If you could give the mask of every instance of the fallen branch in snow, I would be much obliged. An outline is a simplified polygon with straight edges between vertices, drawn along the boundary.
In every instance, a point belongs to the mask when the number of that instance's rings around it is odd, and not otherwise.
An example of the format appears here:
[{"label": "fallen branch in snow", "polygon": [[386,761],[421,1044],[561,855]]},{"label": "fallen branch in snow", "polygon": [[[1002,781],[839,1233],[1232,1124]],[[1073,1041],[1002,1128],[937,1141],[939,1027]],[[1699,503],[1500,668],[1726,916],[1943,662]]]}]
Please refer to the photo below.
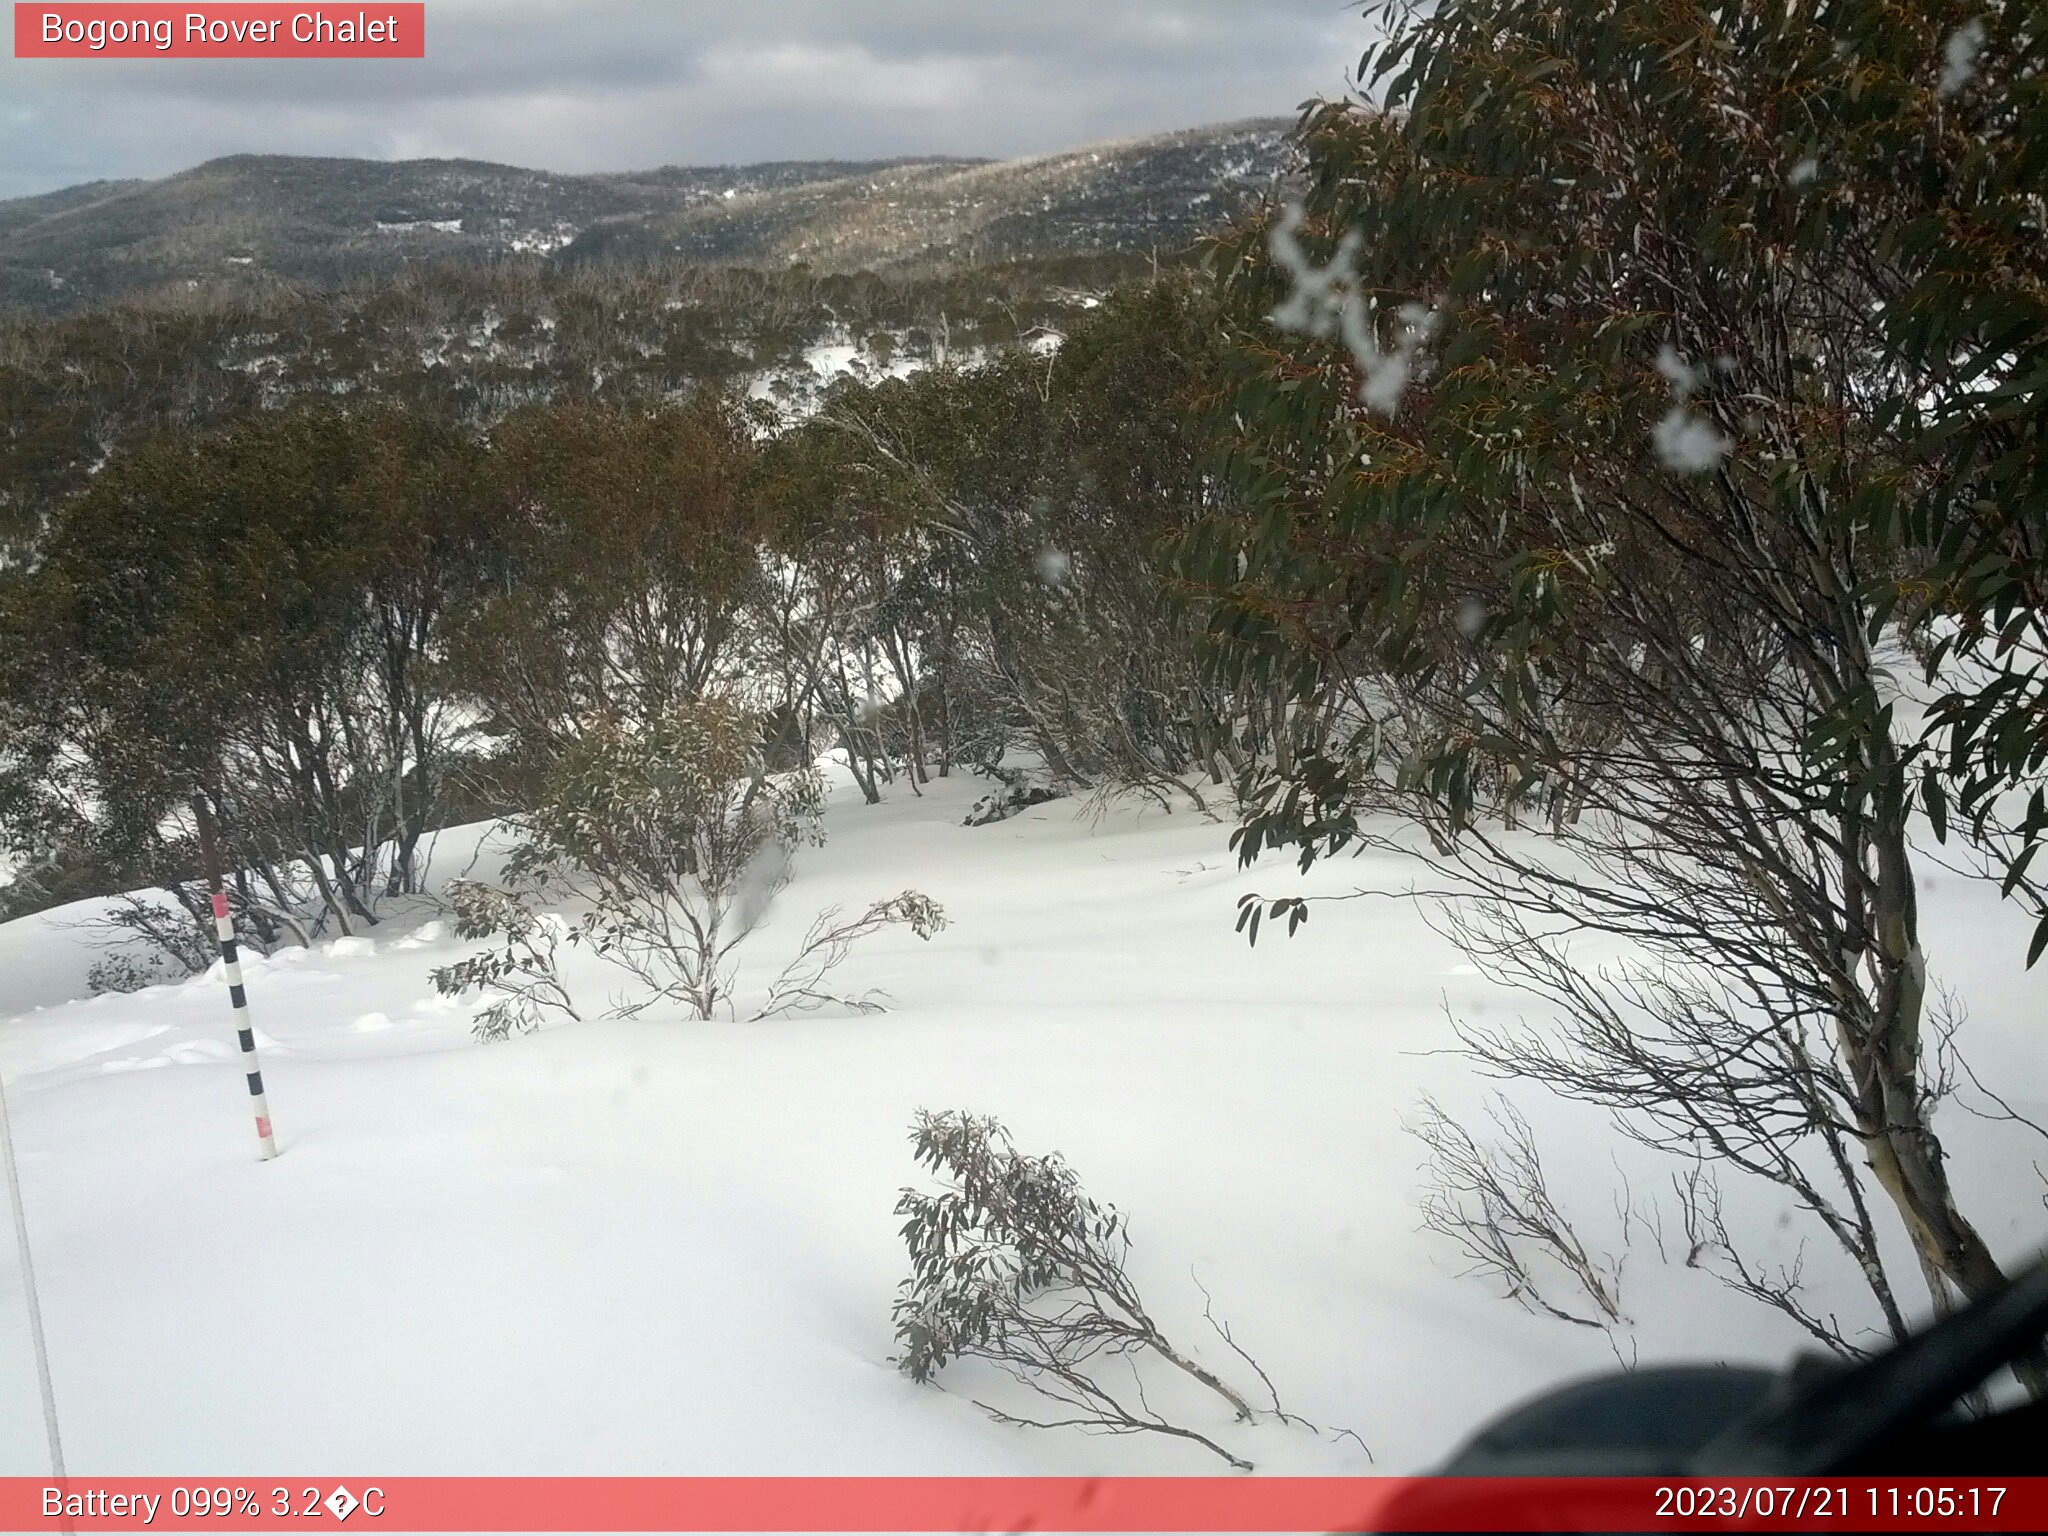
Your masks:
[{"label": "fallen branch in snow", "polygon": [[948,925],[940,904],[916,891],[906,891],[895,897],[876,902],[856,918],[842,920],[842,908],[828,908],[814,920],[798,953],[777,978],[765,1003],[752,1016],[753,1022],[837,1005],[862,1014],[881,1010],[873,992],[856,998],[837,995],[823,990],[823,980],[847,958],[854,944],[890,926],[908,926],[919,939],[928,940]]},{"label": "fallen branch in snow", "polygon": [[[978,1403],[1000,1422],[1044,1428],[1077,1428],[1100,1434],[1158,1433],[1197,1442],[1242,1471],[1252,1465],[1200,1432],[1172,1423],[1151,1407],[1136,1365],[1147,1355],[1162,1360],[1228,1403],[1240,1423],[1254,1420],[1254,1410],[1234,1388],[1173,1345],[1146,1311],[1125,1268],[1129,1241],[1123,1214],[1088,1197],[1062,1158],[1020,1154],[998,1121],[963,1113],[920,1111],[912,1133],[918,1161],[950,1179],[952,1187],[936,1195],[905,1188],[897,1206],[913,1265],[893,1308],[902,1371],[924,1383],[953,1359],[978,1358],[996,1364],[1025,1386],[1072,1411],[1072,1417],[1037,1419]],[[1132,1369],[1131,1394],[1114,1391],[1102,1380],[1104,1365],[1119,1358]]]},{"label": "fallen branch in snow", "polygon": [[1748,1261],[1737,1247],[1725,1220],[1719,1187],[1703,1163],[1672,1180],[1683,1217],[1688,1246],[1687,1267],[1703,1269],[1732,1290],[1783,1313],[1830,1352],[1846,1359],[1867,1359],[1873,1351],[1852,1341],[1846,1328],[1834,1313],[1822,1315],[1805,1304],[1804,1247],[1803,1241],[1789,1263],[1771,1267]]},{"label": "fallen branch in snow", "polygon": [[1263,1368],[1235,1339],[1227,1323],[1214,1317],[1212,1297],[1191,1268],[1190,1278],[1204,1297],[1204,1318],[1224,1342],[1257,1375],[1264,1386],[1272,1405],[1272,1412],[1283,1423],[1300,1424],[1312,1430],[1315,1426],[1286,1412],[1282,1406],[1275,1386]]},{"label": "fallen branch in snow", "polygon": [[1190,1278],[1204,1297],[1204,1317],[1225,1343],[1259,1378],[1272,1405],[1271,1412],[1281,1423],[1301,1427],[1319,1435],[1327,1433],[1334,1439],[1349,1438],[1356,1442],[1370,1463],[1375,1459],[1370,1448],[1356,1431],[1336,1426],[1327,1432],[1311,1421],[1287,1411],[1281,1403],[1277,1389],[1266,1370],[1235,1338],[1228,1323],[1215,1317],[1210,1294],[1191,1268]]},{"label": "fallen branch in snow", "polygon": [[[1424,1229],[1452,1239],[1472,1262],[1468,1273],[1494,1278],[1524,1307],[1584,1327],[1608,1330],[1626,1321],[1619,1306],[1619,1262],[1594,1259],[1554,1199],[1528,1123],[1508,1101],[1500,1099],[1489,1113],[1502,1138],[1486,1145],[1447,1115],[1435,1100],[1425,1098],[1419,1120],[1407,1129],[1427,1148],[1430,1183],[1421,1204]],[[1592,1305],[1588,1308],[1570,1306],[1551,1299],[1533,1266],[1547,1260]]]},{"label": "fallen branch in snow", "polygon": [[1148,1412],[1134,1413],[1107,1393],[1082,1379],[1082,1391],[1071,1397],[1021,1372],[1012,1372],[1019,1380],[1057,1401],[1074,1403],[1082,1411],[1079,1417],[1064,1419],[1032,1419],[974,1400],[996,1422],[1014,1426],[1046,1429],[1077,1428],[1089,1433],[1115,1435],[1152,1432],[1193,1441],[1217,1455],[1239,1470],[1249,1472],[1255,1467],[1202,1434],[1171,1423]]}]

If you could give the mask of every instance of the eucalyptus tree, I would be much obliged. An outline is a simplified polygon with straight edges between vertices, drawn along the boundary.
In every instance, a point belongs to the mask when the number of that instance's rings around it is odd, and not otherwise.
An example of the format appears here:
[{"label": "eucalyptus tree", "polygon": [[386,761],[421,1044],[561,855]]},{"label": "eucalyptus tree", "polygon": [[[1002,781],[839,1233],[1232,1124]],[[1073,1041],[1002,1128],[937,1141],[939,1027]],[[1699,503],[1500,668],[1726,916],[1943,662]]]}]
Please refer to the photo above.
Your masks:
[{"label": "eucalyptus tree", "polygon": [[[1246,505],[1185,538],[1176,565],[1206,617],[1217,677],[1292,697],[1296,751],[1248,774],[1241,855],[1288,846],[1305,862],[1366,842],[1405,847],[1389,808],[1429,829],[1431,875],[1455,933],[1490,969],[1557,1002],[1563,1035],[1466,1031],[1481,1061],[1607,1105],[1641,1139],[1781,1183],[1861,1268],[1891,1332],[1904,1327],[1870,1214],[1865,1169],[1909,1237],[1938,1305],[2000,1287],[2000,1261],[1964,1212],[1932,1114],[1945,1090],[1915,883],[1916,805],[1928,760],[1900,713],[1901,602],[1928,567],[1913,519],[1943,482],[1925,428],[1967,392],[1994,335],[1989,313],[1901,344],[1906,312],[1944,292],[1967,311],[1969,216],[1995,158],[2039,164],[2019,109],[1982,101],[1958,59],[1986,26],[1972,5],[1447,2],[1369,7],[1382,36],[1362,62],[1386,109],[1328,103],[1303,122],[1309,172],[1303,206],[1245,231],[1223,262],[1239,325],[1223,457]],[[1629,940],[1631,960],[1601,969],[1571,948],[1587,932]],[[2001,47],[2038,52],[2043,39],[2000,10]],[[1781,1301],[1817,1335],[1854,1348],[1784,1286]],[[1547,842],[1513,834],[1499,812],[1541,814]],[[2005,61],[2000,78],[2030,101],[2038,68]],[[1300,921],[1309,909],[1285,899],[1244,913]]]},{"label": "eucalyptus tree", "polygon": [[44,809],[62,803],[68,838],[92,845],[97,865],[127,881],[166,885],[203,924],[185,805],[198,796],[223,828],[237,892],[259,936],[329,920],[345,931],[374,921],[380,896],[417,887],[419,841],[440,817],[454,732],[435,674],[444,605],[468,577],[478,545],[469,443],[461,435],[391,411],[308,407],[241,418],[203,434],[166,434],[119,456],[59,510],[10,603],[10,623],[25,639],[10,668],[36,691],[16,690]]}]

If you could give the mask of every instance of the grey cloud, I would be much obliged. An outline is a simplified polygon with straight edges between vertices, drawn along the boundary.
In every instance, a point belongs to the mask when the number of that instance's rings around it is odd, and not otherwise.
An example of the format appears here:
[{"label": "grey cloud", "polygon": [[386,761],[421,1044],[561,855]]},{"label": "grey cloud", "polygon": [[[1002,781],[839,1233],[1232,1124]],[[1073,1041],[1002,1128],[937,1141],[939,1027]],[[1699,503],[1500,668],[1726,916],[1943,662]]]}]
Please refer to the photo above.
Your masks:
[{"label": "grey cloud", "polygon": [[1339,93],[1367,35],[1354,4],[1324,0],[671,0],[429,0],[427,60],[406,62],[0,61],[0,196],[19,195],[98,177],[159,176],[225,153],[272,152],[382,157],[463,156],[569,171],[626,170],[662,164],[939,153],[1013,155],[1242,116],[1288,114],[1304,97]]}]

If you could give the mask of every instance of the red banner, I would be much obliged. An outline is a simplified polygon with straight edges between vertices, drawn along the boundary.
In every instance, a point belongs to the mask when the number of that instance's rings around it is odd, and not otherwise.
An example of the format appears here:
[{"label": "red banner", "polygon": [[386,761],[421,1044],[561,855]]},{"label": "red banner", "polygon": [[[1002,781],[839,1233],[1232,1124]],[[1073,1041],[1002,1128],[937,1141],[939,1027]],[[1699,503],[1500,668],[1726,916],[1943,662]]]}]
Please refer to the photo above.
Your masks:
[{"label": "red banner", "polygon": [[1095,1478],[343,1478],[0,1480],[0,1530],[275,1532],[339,1527],[375,1532],[946,1532],[1017,1531],[1095,1533],[1185,1532],[1544,1531],[2048,1531],[2048,1478],[1698,1480],[1694,1479]]},{"label": "red banner", "polygon": [[14,45],[16,58],[209,58],[423,58],[425,54],[425,3],[380,3],[365,4],[202,3],[197,5],[100,3],[15,3]]}]

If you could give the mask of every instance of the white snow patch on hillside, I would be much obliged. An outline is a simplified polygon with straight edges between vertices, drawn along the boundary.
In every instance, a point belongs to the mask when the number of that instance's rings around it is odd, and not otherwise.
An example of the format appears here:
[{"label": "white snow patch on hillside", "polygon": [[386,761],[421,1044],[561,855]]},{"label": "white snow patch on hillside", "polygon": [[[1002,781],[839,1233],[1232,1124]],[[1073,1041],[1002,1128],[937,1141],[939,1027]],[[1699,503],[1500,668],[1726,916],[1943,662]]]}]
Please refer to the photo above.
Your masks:
[{"label": "white snow patch on hillside", "polygon": [[[467,1006],[436,997],[426,973],[467,951],[424,906],[363,936],[247,963],[282,1158],[259,1165],[219,977],[75,1002],[90,955],[67,911],[0,926],[0,1063],[10,1090],[72,1475],[330,1472],[345,1466],[401,1474],[1187,1473],[1221,1469],[1205,1452],[1155,1435],[1106,1440],[995,1425],[969,1399],[1017,1389],[963,1367],[921,1390],[892,1369],[889,1304],[906,1265],[891,1206],[914,1169],[905,1134],[914,1109],[964,1107],[1002,1117],[1026,1150],[1065,1152],[1091,1192],[1131,1213],[1135,1277],[1168,1334],[1228,1374],[1246,1375],[1206,1327],[1191,1268],[1297,1414],[1357,1430],[1377,1453],[1273,1424],[1246,1430],[1198,1405],[1199,1426],[1273,1472],[1397,1472],[1427,1467],[1484,1417],[1562,1378],[1614,1365],[1600,1334],[1518,1312],[1416,1227],[1417,1148],[1400,1123],[1426,1088],[1458,1112],[1483,1096],[1453,1058],[1443,1008],[1508,1017],[1536,1010],[1491,988],[1413,913],[1393,902],[1325,909],[1292,942],[1271,935],[1250,951],[1230,933],[1238,894],[1298,888],[1286,863],[1237,872],[1221,824],[1129,806],[1098,819],[1060,802],[972,831],[958,823],[986,784],[960,777],[873,808],[836,789],[827,847],[805,855],[750,949],[742,987],[761,987],[819,909],[919,889],[944,903],[953,924],[928,945],[895,931],[856,953],[839,980],[890,994],[892,1013],[745,1025],[659,1019],[566,1025],[490,1047],[470,1040]],[[1926,890],[1936,966],[1971,1001],[1973,1064],[2026,1114],[2045,1116],[2038,991],[2017,965],[2023,927],[1981,886],[1944,878]],[[1801,1342],[1781,1319],[1638,1247],[1622,1282],[1642,1358],[1785,1360]],[[1968,1207],[2002,1252],[2023,1252],[2043,1234],[2039,1195],[2011,1127],[1946,1118]],[[1597,1246],[1613,1249],[1614,1143],[1599,1118],[1527,1098],[1556,1188]],[[12,1249],[0,1263],[0,1474],[41,1474],[41,1429]],[[1731,1215],[1756,1233],[1762,1260],[1789,1262],[1796,1242],[1731,1182]],[[1409,870],[1347,862],[1314,873],[1307,886],[1333,892]],[[1823,1305],[1863,1310],[1842,1267],[1810,1251]],[[570,984],[601,1005],[606,982],[579,957]],[[469,862],[452,836],[435,868],[443,879]],[[1638,1192],[1663,1174],[1631,1162]]]},{"label": "white snow patch on hillside", "polygon": [[932,357],[908,349],[901,334],[894,338],[898,344],[886,363],[869,347],[840,336],[808,346],[798,359],[752,376],[749,382],[749,398],[776,404],[787,422],[802,421],[815,413],[831,386],[846,378],[871,383],[887,378],[906,379],[932,366]]}]

